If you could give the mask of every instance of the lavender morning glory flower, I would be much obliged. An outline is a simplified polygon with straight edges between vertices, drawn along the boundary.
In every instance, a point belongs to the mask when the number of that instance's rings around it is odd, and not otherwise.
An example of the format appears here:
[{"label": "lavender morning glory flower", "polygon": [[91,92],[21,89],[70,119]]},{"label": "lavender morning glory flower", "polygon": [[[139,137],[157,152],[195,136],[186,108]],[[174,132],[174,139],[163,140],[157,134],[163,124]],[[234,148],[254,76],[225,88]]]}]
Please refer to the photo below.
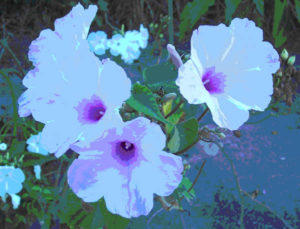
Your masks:
[{"label": "lavender morning glory flower", "polygon": [[35,120],[45,124],[41,137],[41,142],[43,146],[48,152],[53,153],[58,157],[67,151],[71,144],[78,141],[83,141],[87,144],[91,141],[97,138],[110,126],[114,126],[121,118],[117,110],[130,95],[131,82],[122,68],[114,62],[109,60],[101,61],[90,51],[88,42],[86,39],[90,25],[96,14],[97,6],[91,5],[86,11],[79,3],[66,16],[55,21],[55,31],[48,29],[42,31],[37,39],[32,42],[29,48],[29,58],[33,63],[35,67],[33,70],[29,71],[23,80],[23,84],[28,88],[21,96],[18,101],[19,105],[19,115],[23,118],[32,114]]},{"label": "lavender morning glory flower", "polygon": [[23,171],[19,168],[15,168],[12,166],[0,166],[0,196],[5,203],[6,199],[6,194],[10,195],[12,199],[14,210],[18,207],[20,202],[20,198],[16,193],[20,192],[22,189],[22,183],[24,182],[25,178]]},{"label": "lavender morning glory flower", "polygon": [[193,32],[191,40],[191,58],[179,68],[179,74],[176,83],[179,86],[181,94],[187,99],[190,104],[197,104],[206,103],[210,110],[214,121],[218,126],[232,130],[238,129],[242,124],[248,120],[249,114],[248,110],[252,109],[262,111],[267,107],[270,101],[273,90],[272,73],[276,72],[280,66],[279,59],[279,55],[269,42],[263,42],[263,33],[261,29],[255,26],[254,22],[247,19],[241,19],[237,18],[233,20],[228,28],[223,24],[216,26],[201,26]]},{"label": "lavender morning glory flower", "polygon": [[150,214],[149,213],[153,207],[153,193],[162,196],[168,196],[177,188],[182,178],[183,166],[181,157],[163,151],[166,142],[166,138],[159,125],[150,121],[146,118],[140,117],[122,124],[115,128],[108,131],[106,137],[98,141],[93,142],[89,148],[85,148],[73,146],[73,150],[80,154],[78,159],[73,162],[68,171],[68,182],[73,191],[86,202],[95,202],[104,197],[108,210],[113,213],[127,218]]}]

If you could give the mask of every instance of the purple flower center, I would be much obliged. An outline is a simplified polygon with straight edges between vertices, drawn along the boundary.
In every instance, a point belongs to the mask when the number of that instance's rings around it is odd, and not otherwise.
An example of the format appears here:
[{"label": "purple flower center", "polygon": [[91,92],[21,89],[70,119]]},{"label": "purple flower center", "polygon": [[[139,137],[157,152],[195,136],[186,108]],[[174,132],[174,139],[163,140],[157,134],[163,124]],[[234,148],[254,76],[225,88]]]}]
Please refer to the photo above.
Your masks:
[{"label": "purple flower center", "polygon": [[117,142],[116,147],[116,154],[121,161],[127,162],[135,156],[136,148],[132,143],[125,141],[120,141],[122,142]]},{"label": "purple flower center", "polygon": [[89,100],[85,99],[79,104],[80,105],[76,108],[78,112],[78,120],[84,123],[93,123],[97,122],[104,116],[106,109],[105,105],[103,103],[98,97],[94,96],[91,96],[93,97]]},{"label": "purple flower center", "polygon": [[225,80],[226,76],[221,72],[217,73],[216,74],[215,67],[209,67],[211,68],[206,68],[203,76],[202,79],[203,84],[206,89],[210,94],[214,94],[223,93],[224,91],[225,84]]}]

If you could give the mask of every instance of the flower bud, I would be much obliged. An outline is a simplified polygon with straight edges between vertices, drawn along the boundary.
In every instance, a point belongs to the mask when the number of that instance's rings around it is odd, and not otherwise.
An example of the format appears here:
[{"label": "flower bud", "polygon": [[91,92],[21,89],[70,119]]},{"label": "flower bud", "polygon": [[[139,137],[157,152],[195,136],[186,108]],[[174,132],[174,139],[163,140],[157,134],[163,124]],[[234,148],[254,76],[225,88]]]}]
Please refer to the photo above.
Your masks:
[{"label": "flower bud", "polygon": [[182,65],[183,65],[183,63],[180,56],[173,45],[169,44],[167,45],[167,49],[169,53],[171,59],[174,65],[178,68]]},{"label": "flower bud", "polygon": [[287,64],[291,66],[294,65],[296,57],[295,59],[295,56],[292,56],[288,58]]},{"label": "flower bud", "polygon": [[286,49],[283,49],[282,54],[281,52],[281,57],[283,60],[287,60],[288,58],[288,53]]},{"label": "flower bud", "polygon": [[176,93],[170,93],[168,94],[167,94],[162,98],[163,102],[167,102],[168,101],[173,100],[177,97]]},{"label": "flower bud", "polygon": [[282,77],[282,71],[278,71],[276,75],[279,77]]}]

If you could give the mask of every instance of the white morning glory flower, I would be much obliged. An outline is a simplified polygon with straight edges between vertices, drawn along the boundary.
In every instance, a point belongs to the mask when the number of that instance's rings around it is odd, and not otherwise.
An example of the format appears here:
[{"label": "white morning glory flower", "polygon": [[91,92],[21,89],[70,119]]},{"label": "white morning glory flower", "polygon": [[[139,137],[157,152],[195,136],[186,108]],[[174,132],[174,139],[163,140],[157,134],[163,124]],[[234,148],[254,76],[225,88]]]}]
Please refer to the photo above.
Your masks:
[{"label": "white morning glory flower", "polygon": [[139,44],[142,49],[146,48],[148,43],[149,35],[148,29],[146,28],[141,24],[140,27],[139,39],[138,40]]},{"label": "white morning glory flower", "polygon": [[109,130],[105,138],[93,142],[89,148],[83,148],[75,146],[71,148],[81,155],[73,162],[68,171],[68,182],[75,194],[86,202],[95,202],[104,197],[108,210],[113,213],[128,218],[143,215],[148,215],[153,207],[153,193],[162,196],[168,196],[177,188],[182,178],[183,166],[181,157],[163,151],[166,142],[166,138],[159,125],[143,117],[140,117],[130,121],[123,123],[114,129]]},{"label": "white morning glory flower", "polygon": [[132,64],[134,60],[138,58],[140,54],[140,52],[139,47],[137,42],[133,42],[127,38],[130,37],[128,32],[125,33],[125,37],[124,37],[120,34],[115,34],[108,42],[108,46],[110,49],[110,53],[114,56],[116,56],[121,55],[121,59],[126,63],[128,64]]},{"label": "white morning glory flower", "polygon": [[7,148],[7,144],[3,142],[3,143],[0,144],[0,149],[1,151],[5,151]]},{"label": "white morning glory flower", "polygon": [[20,168],[15,168],[12,166],[0,166],[0,196],[5,203],[6,199],[6,194],[10,195],[12,199],[14,209],[16,209],[19,205],[20,201],[20,197],[16,195],[14,195],[22,190],[22,184],[25,180],[25,176],[23,172]]},{"label": "white morning glory flower", "polygon": [[27,73],[23,80],[23,84],[28,88],[20,97],[18,101],[19,105],[19,116],[25,117],[31,114],[35,120],[45,124],[41,137],[41,143],[48,152],[53,153],[58,157],[65,153],[72,144],[77,141],[84,141],[86,145],[91,141],[97,138],[110,126],[114,126],[121,118],[118,111],[124,101],[130,97],[131,82],[122,68],[114,62],[109,60],[101,61],[89,50],[89,45],[86,39],[90,25],[96,14],[97,7],[92,5],[86,11],[79,3],[64,17],[55,21],[55,31],[48,29],[42,31],[37,39],[32,42],[29,48],[29,58],[33,63],[35,68]]},{"label": "white morning glory flower", "polygon": [[99,55],[103,55],[108,48],[107,41],[107,35],[105,32],[101,31],[96,31],[98,32],[91,32],[88,36],[87,40],[88,40],[90,46],[90,50],[96,54]]},{"label": "white morning glory flower", "polygon": [[28,144],[27,149],[29,152],[36,153],[43,155],[47,155],[49,152],[43,148],[43,146],[41,144],[41,132],[40,132],[36,135],[31,135],[30,138],[27,139],[26,143]]},{"label": "white morning glory flower", "polygon": [[149,35],[148,30],[141,25],[140,28],[140,32],[135,30],[129,31],[126,32],[123,37],[121,34],[115,34],[112,38],[108,40],[107,44],[110,49],[110,53],[114,56],[116,56],[121,55],[121,59],[126,63],[128,64],[132,64],[134,60],[138,59],[141,53],[140,48],[146,48],[148,41]]},{"label": "white morning glory flower", "polygon": [[197,104],[206,103],[212,114],[212,118],[218,126],[232,130],[238,129],[249,117],[249,110],[252,109],[262,111],[268,107],[273,91],[272,73],[276,72],[280,68],[279,55],[270,43],[263,41],[263,31],[259,28],[251,20],[235,18],[227,28],[223,23],[217,26],[201,26],[193,32],[191,40],[191,58],[179,68],[179,73],[176,83],[179,87],[181,94],[187,99],[190,104]]},{"label": "white morning glory flower", "polygon": [[120,53],[122,46],[123,45],[125,41],[123,36],[120,34],[117,34],[113,35],[111,39],[108,40],[107,44],[110,49],[110,51],[111,55],[116,56],[118,56]]},{"label": "white morning glory flower", "polygon": [[40,179],[41,178],[40,174],[41,176],[41,166],[39,165],[35,165],[34,168],[34,172],[37,179]]}]

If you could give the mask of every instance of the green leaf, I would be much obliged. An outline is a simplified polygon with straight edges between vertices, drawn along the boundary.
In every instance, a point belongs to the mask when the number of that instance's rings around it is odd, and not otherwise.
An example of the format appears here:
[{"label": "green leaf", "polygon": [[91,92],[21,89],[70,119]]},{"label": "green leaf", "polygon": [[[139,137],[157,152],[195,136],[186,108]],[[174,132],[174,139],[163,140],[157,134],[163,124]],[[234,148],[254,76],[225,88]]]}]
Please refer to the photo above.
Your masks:
[{"label": "green leaf", "polygon": [[206,12],[210,6],[214,5],[215,1],[216,0],[195,0],[192,2],[190,2],[186,4],[180,16],[179,35],[179,39],[182,40],[186,32],[192,29],[197,22],[201,17],[202,15],[206,13]]},{"label": "green leaf", "polygon": [[25,141],[18,141],[17,139],[13,139],[11,144],[11,148],[10,146],[9,151],[12,157],[21,156],[21,153],[22,155],[25,149],[25,145],[26,145]]},{"label": "green leaf", "polygon": [[80,228],[78,227],[85,228],[97,229],[103,226],[104,221],[102,215],[100,211],[100,207],[96,207],[100,204],[96,203],[91,203],[94,209],[90,212],[85,211],[82,206],[82,200],[77,197],[69,188],[64,195],[59,197],[58,201],[59,205],[52,205],[55,207],[51,210],[57,212],[57,216],[59,217],[61,224],[65,223],[71,228]]},{"label": "green leaf", "polygon": [[173,93],[179,94],[178,86],[175,83],[175,81],[164,81],[166,82],[161,82],[152,84],[148,84],[147,87],[153,91],[157,91],[162,87],[165,92],[166,93],[170,93],[175,92]]},{"label": "green leaf", "polygon": [[107,12],[108,10],[107,5],[109,4],[104,0],[98,0],[98,4],[101,10]]},{"label": "green leaf", "polygon": [[264,16],[264,1],[262,0],[253,0],[253,1],[256,6],[257,11],[262,15],[260,16]]},{"label": "green leaf", "polygon": [[278,0],[275,0],[274,15],[273,28],[272,33],[273,37],[275,40],[275,47],[277,48],[284,44],[287,38],[284,35],[283,37],[283,33],[284,29],[282,27],[280,31],[279,30],[280,23],[283,15],[284,10],[287,5],[287,1],[280,2],[282,1]]},{"label": "green leaf", "polygon": [[112,228],[125,229],[128,224],[130,221],[129,219],[121,217],[121,216],[114,214],[111,213],[107,210],[105,202],[103,198],[99,201],[101,212],[102,214],[104,219],[104,223],[107,229],[108,228]]},{"label": "green leaf", "polygon": [[5,74],[9,76],[9,80],[12,85],[13,92],[10,90],[9,83],[1,73],[0,76],[0,117],[13,117],[14,112],[13,108],[14,108],[13,104],[12,95],[11,93],[13,93],[16,99],[20,96],[23,91],[25,87],[22,84],[22,80],[16,75],[17,71],[15,69],[11,68],[7,68],[5,69],[1,69],[1,71]]},{"label": "green leaf", "polygon": [[143,72],[143,77],[145,84],[151,84],[163,82],[168,81],[172,81],[176,80],[178,74],[177,71],[174,70],[172,65],[168,63],[163,63],[165,64],[156,65],[149,67],[145,68]]},{"label": "green leaf", "polygon": [[130,98],[125,102],[134,109],[147,115],[155,119],[167,124],[168,123],[170,124],[164,117],[160,112],[160,110],[157,103],[156,102],[154,94],[152,93],[150,89],[145,86],[136,83],[136,84],[133,85],[132,94]]},{"label": "green leaf", "polygon": [[228,25],[229,24],[232,18],[232,16],[236,10],[241,1],[242,0],[225,0],[226,7],[225,10],[225,21]]},{"label": "green leaf", "polygon": [[174,127],[174,131],[172,136],[170,140],[167,145],[168,149],[169,147],[170,152],[174,153],[183,149],[187,147],[196,141],[198,137],[198,123],[196,119],[192,118],[190,119],[178,124]]}]

